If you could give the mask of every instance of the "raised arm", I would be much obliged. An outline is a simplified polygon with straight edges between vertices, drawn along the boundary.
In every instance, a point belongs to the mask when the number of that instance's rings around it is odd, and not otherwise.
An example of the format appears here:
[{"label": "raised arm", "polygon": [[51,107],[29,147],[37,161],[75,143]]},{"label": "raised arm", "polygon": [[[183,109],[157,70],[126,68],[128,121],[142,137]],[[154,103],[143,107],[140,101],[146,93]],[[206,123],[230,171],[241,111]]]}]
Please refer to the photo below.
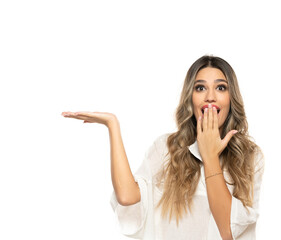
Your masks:
[{"label": "raised arm", "polygon": [[113,187],[114,188],[117,200],[120,204],[125,206],[134,204],[140,201],[140,191],[138,185],[135,181],[131,171],[124,147],[120,129],[120,125],[117,118],[113,118],[113,120],[109,122],[108,127],[109,134],[110,138],[110,143],[111,165],[111,175]]},{"label": "raised arm", "polygon": [[117,200],[121,205],[126,206],[134,204],[140,201],[140,190],[137,183],[136,183],[131,171],[122,140],[119,121],[115,115],[111,113],[103,112],[88,112],[85,111],[81,112],[64,112],[61,114],[65,117],[79,119],[84,121],[84,123],[99,123],[105,125],[108,129],[110,138],[111,160],[111,174],[113,187],[116,195]]}]

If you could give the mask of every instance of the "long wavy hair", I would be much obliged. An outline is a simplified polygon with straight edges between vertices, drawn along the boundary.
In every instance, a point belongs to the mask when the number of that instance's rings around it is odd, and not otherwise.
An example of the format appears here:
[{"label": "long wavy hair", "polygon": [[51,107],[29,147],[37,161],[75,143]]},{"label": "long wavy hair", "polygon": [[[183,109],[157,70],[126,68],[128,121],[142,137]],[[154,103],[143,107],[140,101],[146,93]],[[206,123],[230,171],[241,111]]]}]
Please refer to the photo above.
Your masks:
[{"label": "long wavy hair", "polygon": [[176,122],[178,130],[168,136],[166,144],[168,149],[166,156],[169,156],[161,175],[164,180],[163,194],[156,207],[162,206],[162,217],[166,217],[169,213],[169,222],[174,216],[178,224],[184,213],[188,213],[187,208],[192,212],[192,200],[200,178],[201,172],[200,170],[203,163],[191,154],[188,147],[195,142],[197,135],[197,122],[193,112],[193,108],[192,97],[196,75],[202,69],[206,67],[211,67],[220,69],[224,74],[228,82],[229,87],[230,105],[230,109],[227,117],[222,127],[222,131],[221,138],[223,139],[229,131],[235,129],[239,131],[232,137],[227,146],[221,154],[222,160],[222,170],[226,169],[232,178],[232,182],[226,182],[231,185],[234,185],[233,192],[233,196],[242,201],[243,205],[247,208],[247,206],[252,207],[253,203],[254,158],[256,153],[261,151],[248,134],[248,125],[244,109],[243,99],[240,92],[236,75],[233,69],[226,61],[221,58],[210,55],[205,55],[194,62],[189,69],[185,78],[179,104],[175,113]]}]

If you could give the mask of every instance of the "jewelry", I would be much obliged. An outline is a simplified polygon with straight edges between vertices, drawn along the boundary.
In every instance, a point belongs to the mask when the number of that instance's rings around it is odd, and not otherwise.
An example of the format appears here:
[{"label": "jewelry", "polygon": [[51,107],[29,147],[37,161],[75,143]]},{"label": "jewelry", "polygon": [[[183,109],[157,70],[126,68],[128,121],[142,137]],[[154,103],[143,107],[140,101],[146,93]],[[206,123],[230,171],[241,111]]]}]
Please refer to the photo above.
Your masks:
[{"label": "jewelry", "polygon": [[222,174],[222,172],[221,172],[219,173],[218,173],[211,175],[207,177],[205,177],[205,182],[206,180],[206,179],[217,175]]}]

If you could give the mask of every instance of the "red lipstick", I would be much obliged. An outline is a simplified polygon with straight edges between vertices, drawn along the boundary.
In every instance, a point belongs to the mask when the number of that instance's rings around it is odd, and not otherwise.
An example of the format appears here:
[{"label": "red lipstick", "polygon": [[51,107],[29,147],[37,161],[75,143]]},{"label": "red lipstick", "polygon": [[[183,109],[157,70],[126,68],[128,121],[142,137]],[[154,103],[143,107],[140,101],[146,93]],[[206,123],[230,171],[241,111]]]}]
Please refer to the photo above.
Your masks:
[{"label": "red lipstick", "polygon": [[[218,113],[220,112],[220,108],[217,106],[213,104],[211,104],[213,109],[214,106],[217,110],[217,114]],[[204,105],[201,109],[203,115],[204,113],[204,109],[209,107],[207,106],[209,105]]]},{"label": "red lipstick", "polygon": [[[203,109],[208,108],[208,105],[204,105],[201,109],[201,110],[205,110]],[[212,107],[216,107],[217,110],[219,110],[221,109],[217,106],[213,104],[212,105],[211,103]]]}]

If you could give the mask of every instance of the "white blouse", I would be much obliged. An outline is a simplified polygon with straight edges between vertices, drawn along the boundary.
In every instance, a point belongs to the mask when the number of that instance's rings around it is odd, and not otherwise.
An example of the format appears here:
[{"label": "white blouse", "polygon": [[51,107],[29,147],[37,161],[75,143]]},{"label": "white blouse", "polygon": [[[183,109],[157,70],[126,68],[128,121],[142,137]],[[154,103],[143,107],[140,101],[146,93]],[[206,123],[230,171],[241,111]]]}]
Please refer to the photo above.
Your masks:
[{"label": "white blouse", "polygon": [[[135,180],[139,185],[141,196],[140,202],[129,206],[123,206],[118,203],[114,190],[110,202],[112,207],[117,217],[122,234],[135,239],[154,240],[217,240],[222,239],[219,232],[218,228],[209,208],[203,164],[201,168],[201,177],[194,196],[192,214],[189,212],[180,220],[178,228],[173,217],[170,223],[168,219],[161,218],[161,207],[155,208],[163,193],[163,182],[159,178],[159,170],[164,167],[164,158],[168,150],[166,143],[169,133],[165,133],[157,138],[146,152],[144,159],[141,165],[134,175]],[[254,180],[254,200],[252,209],[249,207],[249,214],[240,200],[232,196],[230,225],[233,239],[242,240],[252,240],[256,239],[255,230],[257,221],[259,214],[259,198],[263,172],[264,172],[264,158],[260,155],[255,158],[256,166],[256,170]],[[198,148],[197,141],[188,147],[190,151],[196,158],[202,161]],[[224,179],[231,183],[231,178],[227,171],[223,170]],[[233,186],[226,184],[231,194],[233,193]]]}]

